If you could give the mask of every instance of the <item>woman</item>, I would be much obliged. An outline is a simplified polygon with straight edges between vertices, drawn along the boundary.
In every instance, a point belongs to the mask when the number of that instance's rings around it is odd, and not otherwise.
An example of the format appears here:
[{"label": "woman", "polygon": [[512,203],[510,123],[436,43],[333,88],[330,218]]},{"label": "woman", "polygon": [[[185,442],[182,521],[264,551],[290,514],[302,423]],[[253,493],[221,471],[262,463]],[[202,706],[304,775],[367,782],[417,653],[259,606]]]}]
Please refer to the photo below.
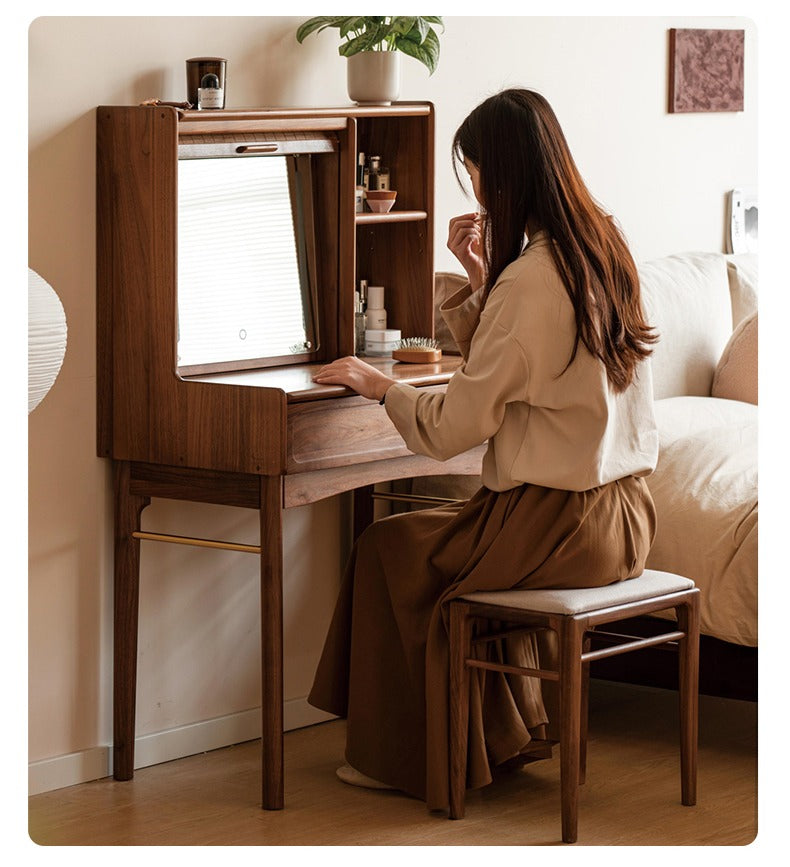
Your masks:
[{"label": "woman", "polygon": [[[544,97],[527,90],[507,90],[482,102],[459,127],[453,143],[454,166],[463,163],[485,217],[467,213],[450,221],[448,245],[467,273],[470,283],[443,304],[442,312],[465,359],[441,395],[397,383],[357,358],[343,358],[319,370],[315,382],[345,384],[364,396],[384,402],[387,413],[411,450],[443,461],[487,440],[480,490],[465,504],[388,517],[369,526],[355,547],[309,701],[347,719],[347,767],[337,774],[350,783],[393,787],[426,800],[430,809],[447,807],[447,637],[445,603],[473,590],[599,586],[641,574],[655,531],[655,511],[643,477],[654,470],[658,449],[647,360],[654,337],[642,314],[636,267],[618,228],[592,198],[578,173],[555,115]],[[473,679],[468,786],[490,783],[492,766],[518,756],[547,722],[538,680],[488,673]],[[517,665],[537,667],[537,646],[533,637],[490,645],[486,651]]]}]

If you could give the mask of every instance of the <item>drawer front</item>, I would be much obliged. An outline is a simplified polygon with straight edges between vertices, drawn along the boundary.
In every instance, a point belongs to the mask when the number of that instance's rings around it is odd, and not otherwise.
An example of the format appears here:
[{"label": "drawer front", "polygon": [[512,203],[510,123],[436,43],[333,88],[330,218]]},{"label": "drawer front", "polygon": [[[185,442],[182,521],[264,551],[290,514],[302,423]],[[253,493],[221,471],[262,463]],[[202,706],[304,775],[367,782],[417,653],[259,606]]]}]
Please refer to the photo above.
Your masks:
[{"label": "drawer front", "polygon": [[[376,402],[357,397],[350,397],[288,405],[287,473],[295,473],[335,467],[349,466],[360,463],[412,455],[383,407]],[[446,385],[422,388],[426,392],[440,392],[445,390]]]}]

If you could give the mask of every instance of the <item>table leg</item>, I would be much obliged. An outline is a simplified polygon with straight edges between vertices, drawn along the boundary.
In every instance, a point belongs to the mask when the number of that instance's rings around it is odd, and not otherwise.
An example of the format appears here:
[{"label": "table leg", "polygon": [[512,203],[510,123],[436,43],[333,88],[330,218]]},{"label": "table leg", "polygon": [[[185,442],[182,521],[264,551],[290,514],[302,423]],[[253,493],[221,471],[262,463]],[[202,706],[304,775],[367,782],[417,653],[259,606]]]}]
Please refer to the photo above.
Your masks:
[{"label": "table leg", "polygon": [[261,585],[262,717],[262,803],[265,810],[278,810],[284,807],[283,767],[283,579],[282,552],[282,481],[280,476],[262,476],[260,494],[260,541],[261,545],[260,566]]},{"label": "table leg", "polygon": [[134,769],[135,713],[136,693],[140,546],[132,534],[140,529],[140,518],[142,511],[151,501],[148,497],[130,494],[130,466],[128,462],[114,462],[114,468],[114,678],[113,691],[114,713],[113,775],[116,780],[128,780],[133,777]]}]

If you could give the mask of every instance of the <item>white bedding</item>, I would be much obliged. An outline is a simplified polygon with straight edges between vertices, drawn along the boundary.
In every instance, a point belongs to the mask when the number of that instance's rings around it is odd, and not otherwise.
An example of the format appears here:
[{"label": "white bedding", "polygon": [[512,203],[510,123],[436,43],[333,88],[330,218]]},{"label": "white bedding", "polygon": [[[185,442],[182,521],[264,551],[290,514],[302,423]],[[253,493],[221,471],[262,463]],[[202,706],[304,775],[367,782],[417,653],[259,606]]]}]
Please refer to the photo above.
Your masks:
[{"label": "white bedding", "polygon": [[701,632],[734,643],[757,646],[757,542],[758,530],[757,455],[757,406],[737,401],[686,396],[661,399],[654,404],[661,441],[657,470],[646,479],[657,506],[658,522],[656,538],[647,563],[649,568],[673,572],[691,578],[701,590]]}]

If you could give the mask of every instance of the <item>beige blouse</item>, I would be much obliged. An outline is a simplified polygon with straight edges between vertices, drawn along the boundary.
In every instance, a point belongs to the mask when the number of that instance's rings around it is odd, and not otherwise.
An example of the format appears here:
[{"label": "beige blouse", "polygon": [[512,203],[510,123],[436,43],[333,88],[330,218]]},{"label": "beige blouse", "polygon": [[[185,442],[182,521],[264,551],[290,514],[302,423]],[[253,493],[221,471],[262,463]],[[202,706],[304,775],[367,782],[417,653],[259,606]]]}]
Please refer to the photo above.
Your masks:
[{"label": "beige blouse", "polygon": [[482,289],[472,293],[468,284],[446,301],[440,309],[464,359],[443,394],[427,393],[407,384],[393,384],[386,393],[385,409],[411,451],[444,461],[488,440],[482,468],[482,485],[500,492],[527,483],[565,490],[583,491],[629,475],[648,475],[657,466],[658,438],[653,412],[652,383],[649,362],[640,363],[633,384],[619,395],[610,388],[604,366],[580,342],[574,363],[562,374],[571,354],[576,331],[574,310],[549,251],[549,241],[539,232],[533,238],[519,258],[502,272],[481,314]]}]

